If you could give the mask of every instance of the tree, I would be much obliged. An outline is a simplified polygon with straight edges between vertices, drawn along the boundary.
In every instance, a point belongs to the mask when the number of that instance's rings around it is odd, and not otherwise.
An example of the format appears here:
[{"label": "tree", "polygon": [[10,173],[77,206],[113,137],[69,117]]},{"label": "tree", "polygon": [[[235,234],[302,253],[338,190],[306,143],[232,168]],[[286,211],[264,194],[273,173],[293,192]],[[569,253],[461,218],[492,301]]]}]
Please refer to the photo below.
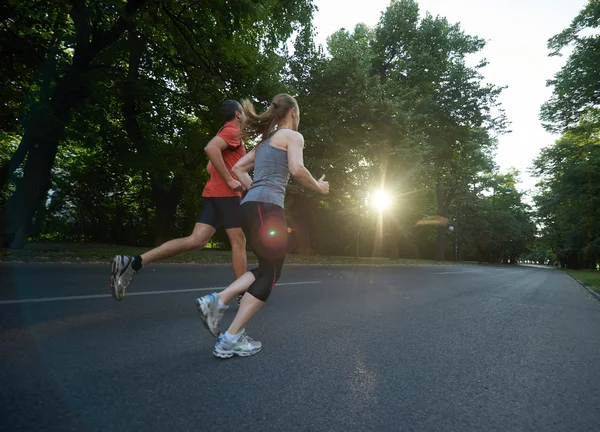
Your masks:
[{"label": "tree", "polygon": [[598,56],[600,48],[600,36],[595,32],[590,34],[589,30],[600,28],[600,2],[591,0],[573,20],[569,27],[551,38],[547,44],[552,56],[560,56],[565,47],[572,47],[572,52],[563,68],[546,84],[553,87],[553,95],[541,108],[541,119],[545,128],[553,132],[561,132],[562,136],[551,146],[543,150],[534,164],[534,172],[540,179],[540,192],[535,198],[538,211],[538,222],[542,229],[539,241],[545,250],[551,250],[562,266],[570,268],[595,268],[600,257],[600,206],[598,197],[600,193],[598,186],[600,179],[600,143],[597,138],[600,125],[600,111],[598,107],[600,99],[600,62]]},{"label": "tree", "polygon": [[[481,61],[474,69],[465,65],[465,56],[479,52],[486,45],[482,39],[464,34],[458,24],[450,25],[445,18],[434,17],[429,14],[419,21],[417,3],[411,0],[393,1],[382,17],[377,29],[377,73],[386,84],[390,96],[397,98],[409,120],[410,135],[421,136],[426,153],[425,159],[430,162],[425,175],[435,186],[438,215],[447,218],[449,207],[459,184],[467,184],[472,180],[477,161],[486,165],[494,140],[487,135],[492,132],[504,132],[506,125],[506,119],[496,100],[502,88],[483,83],[483,77],[478,71],[488,63]],[[438,226],[436,258],[443,261],[446,244],[446,226]],[[469,162],[469,156],[475,156]]]},{"label": "tree", "polygon": [[570,129],[553,145],[543,150],[534,164],[534,172],[540,179],[540,192],[535,198],[538,211],[538,216],[545,242],[557,255],[561,265],[571,268],[596,268],[596,263],[600,258],[600,143],[595,126],[598,122],[597,118],[582,120],[577,127]]},{"label": "tree", "polygon": [[[328,41],[330,56],[325,57],[321,50],[315,48],[308,35],[302,35],[297,41],[294,57],[290,63],[290,84],[300,90],[298,98],[303,113],[301,125],[307,144],[306,159],[311,169],[325,173],[332,186],[332,192],[326,201],[317,202],[313,196],[304,194],[301,190],[291,190],[293,196],[292,215],[299,223],[299,229],[307,234],[301,237],[307,241],[312,237],[321,239],[320,244],[312,244],[322,251],[340,250],[347,253],[349,244],[366,229],[364,204],[369,192],[382,182],[386,169],[381,169],[394,158],[391,142],[396,142],[397,149],[404,140],[402,123],[397,112],[389,101],[378,77],[373,74],[373,57],[372,48],[374,32],[363,24],[358,24],[352,33],[342,29],[331,35]],[[311,229],[306,223],[315,204],[319,204],[318,226],[331,236],[309,236]],[[306,252],[309,248],[304,245],[300,249]]]},{"label": "tree", "polygon": [[[12,247],[20,247],[25,243],[32,218],[51,185],[51,171],[60,143],[64,142],[66,129],[74,114],[82,112],[94,91],[107,79],[117,82],[126,74],[122,65],[139,60],[140,68],[128,67],[130,83],[140,78],[140,69],[153,72],[145,75],[144,83],[155,86],[151,96],[172,95],[170,102],[181,97],[196,106],[192,113],[202,120],[205,112],[228,94],[253,94],[263,98],[277,82],[277,64],[282,65],[276,50],[294,29],[310,22],[313,8],[310,0],[293,3],[271,0],[259,4],[247,1],[189,6],[188,2],[178,2],[131,0],[119,7],[102,2],[81,0],[67,3],[37,2],[38,15],[47,9],[68,14],[49,38],[56,40],[60,55],[51,50],[44,62],[49,75],[40,84],[34,103],[27,110],[27,121],[23,128],[23,137],[17,150],[2,167],[3,189],[7,180],[25,161],[22,178],[16,177],[16,188],[1,212],[5,219],[3,244]],[[167,184],[158,185],[157,180],[164,172],[154,178],[156,203],[167,203],[165,226],[172,222],[173,209],[181,196],[181,178],[176,176]],[[129,91],[124,104],[130,138],[134,137],[140,150],[142,126],[135,132],[134,106],[142,102],[153,103],[138,92]],[[145,59],[143,53],[130,50],[134,40],[142,49],[147,47]],[[121,37],[127,33],[139,35],[139,40]],[[143,60],[152,60],[153,64],[144,64]],[[169,116],[175,122],[177,117]]]},{"label": "tree", "polygon": [[[6,123],[0,156],[6,174],[0,202],[5,214],[15,216],[5,229],[4,241],[14,248],[23,244],[27,232],[36,237],[148,245],[188,231],[201,206],[199,185],[206,180],[204,145],[219,126],[217,111],[222,99],[248,97],[265,108],[275,93],[285,91],[296,95],[302,111],[301,131],[307,142],[306,164],[313,173],[326,173],[333,192],[325,199],[292,184],[285,207],[292,226],[293,249],[302,253],[386,255],[391,258],[442,258],[454,247],[446,240],[447,224],[427,225],[430,216],[445,216],[457,227],[452,238],[463,258],[513,262],[529,242],[529,214],[518,193],[493,200],[487,191],[511,181],[497,174],[492,157],[496,134],[505,131],[505,119],[496,99],[501,89],[484,83],[480,71],[485,61],[472,69],[465,64],[465,56],[478,53],[484,43],[437,16],[420,17],[416,1],[393,1],[374,29],[361,24],[349,31],[341,29],[328,38],[328,54],[313,44],[312,2],[248,1],[198,3],[152,0],[128,15],[124,1],[108,7],[103,1],[28,2],[22,11],[12,2],[11,18],[0,30],[0,36],[22,46],[22,53],[10,51],[10,63],[0,70],[13,86],[6,93],[12,100],[0,113]],[[28,146],[34,123],[47,121],[50,107],[63,87],[73,93],[53,134],[42,128],[47,149],[55,145],[56,156]],[[83,63],[75,62],[104,31],[109,31],[125,16],[121,34]],[[392,206],[382,214],[371,206],[372,194],[381,187],[392,196]],[[47,165],[49,175],[34,176],[28,165],[34,159]],[[31,225],[22,207],[14,205],[19,196],[35,214]],[[287,52],[286,39],[295,34],[293,54]],[[26,185],[39,188],[38,196],[24,194]],[[35,62],[46,74],[26,73]],[[44,31],[23,29],[22,22],[31,23]]]},{"label": "tree", "polygon": [[[47,34],[61,46],[61,51],[72,51],[72,55],[58,54],[56,49],[50,49],[44,61],[46,75],[40,81],[38,94],[27,114],[27,120],[23,128],[23,137],[17,150],[1,170],[3,181],[0,186],[4,186],[7,176],[11,175],[25,161],[23,176],[17,182],[16,190],[11,195],[2,211],[0,219],[4,228],[1,239],[4,246],[22,247],[26,241],[30,225],[35,212],[45,197],[51,185],[51,171],[59,144],[64,140],[65,126],[71,119],[73,112],[81,107],[89,95],[90,84],[94,60],[105,50],[116,43],[126,30],[127,23],[149,1],[145,0],[129,0],[123,7],[115,11],[113,7],[98,3],[94,9],[84,1],[73,1],[68,12],[72,26],[65,27],[67,19],[56,24],[56,31]],[[47,7],[59,16],[64,3],[45,2]],[[38,4],[37,14],[43,14],[47,9]]]},{"label": "tree", "polygon": [[[328,39],[329,57],[314,48],[305,34],[290,67],[293,85],[302,90],[298,99],[303,110],[302,125],[308,147],[308,163],[325,171],[332,184],[332,194],[316,213],[319,223],[335,240],[336,248],[346,253],[353,249],[357,239],[366,235],[385,238],[385,243],[378,246],[387,249],[390,257],[397,258],[403,253],[412,253],[416,247],[399,249],[400,238],[418,242],[414,224],[437,205],[436,213],[448,217],[448,209],[459,189],[467,189],[479,172],[491,169],[494,140],[490,133],[504,131],[505,120],[495,101],[501,89],[483,83],[477,70],[465,66],[464,57],[481,49],[483,42],[462,33],[457,25],[451,27],[444,19],[427,16],[420,21],[417,3],[410,1],[393,1],[374,30],[359,24],[351,33],[342,28]],[[369,218],[365,200],[374,190],[383,186],[396,201],[386,216],[381,231],[376,233],[378,221]],[[446,226],[439,228],[438,257],[442,260],[446,242]],[[334,223],[325,215],[336,215]]]},{"label": "tree", "polygon": [[600,102],[600,71],[598,53],[600,49],[600,35],[596,32],[586,35],[585,30],[599,29],[600,25],[600,2],[596,0],[590,0],[567,29],[549,39],[548,47],[551,51],[550,56],[561,56],[561,51],[570,46],[572,51],[564,67],[556,73],[553,79],[547,81],[547,86],[553,87],[552,97],[541,108],[541,119],[545,128],[553,132],[561,132],[570,127],[575,126],[583,115],[591,110],[596,110]]}]

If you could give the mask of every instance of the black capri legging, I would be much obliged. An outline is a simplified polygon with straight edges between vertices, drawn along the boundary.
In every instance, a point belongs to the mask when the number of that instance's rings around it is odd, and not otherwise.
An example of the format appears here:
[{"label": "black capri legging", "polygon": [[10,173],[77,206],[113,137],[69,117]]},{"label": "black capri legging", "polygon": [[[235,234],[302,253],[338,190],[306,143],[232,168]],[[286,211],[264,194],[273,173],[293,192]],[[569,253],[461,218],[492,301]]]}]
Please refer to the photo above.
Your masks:
[{"label": "black capri legging", "polygon": [[241,207],[243,218],[243,230],[250,248],[258,259],[259,266],[251,271],[255,277],[255,282],[249,287],[248,292],[257,299],[266,302],[273,288],[280,276],[286,253],[288,236],[286,220],[283,208],[273,204],[258,202],[245,202]]}]

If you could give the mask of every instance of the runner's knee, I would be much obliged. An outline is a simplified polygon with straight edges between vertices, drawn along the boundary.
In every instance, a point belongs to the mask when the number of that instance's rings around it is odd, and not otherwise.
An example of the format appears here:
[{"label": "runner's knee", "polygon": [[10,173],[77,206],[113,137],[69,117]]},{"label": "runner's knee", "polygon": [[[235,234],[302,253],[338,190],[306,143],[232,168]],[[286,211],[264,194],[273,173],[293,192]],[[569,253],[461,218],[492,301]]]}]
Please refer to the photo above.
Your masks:
[{"label": "runner's knee", "polygon": [[188,248],[191,250],[203,248],[214,234],[216,230],[213,226],[207,224],[201,223],[197,223],[191,235],[187,237]]},{"label": "runner's knee", "polygon": [[188,241],[191,249],[199,249],[204,247],[208,242],[209,238],[208,238],[202,233],[193,233],[188,237]]},{"label": "runner's knee", "polygon": [[229,237],[232,249],[237,250],[244,250],[245,252],[246,246],[246,239],[244,234],[241,230],[238,232],[236,232],[232,234],[230,232]]},{"label": "runner's knee", "polygon": [[248,292],[254,297],[261,301],[266,302],[279,278],[281,274],[281,268],[275,265],[271,271],[267,271],[259,267],[251,270],[255,278],[255,282],[249,287]]},{"label": "runner's knee", "polygon": [[255,282],[248,288],[248,293],[259,300],[266,302],[272,290],[273,283],[269,280],[269,276],[263,271],[259,268],[251,270],[255,278]]}]

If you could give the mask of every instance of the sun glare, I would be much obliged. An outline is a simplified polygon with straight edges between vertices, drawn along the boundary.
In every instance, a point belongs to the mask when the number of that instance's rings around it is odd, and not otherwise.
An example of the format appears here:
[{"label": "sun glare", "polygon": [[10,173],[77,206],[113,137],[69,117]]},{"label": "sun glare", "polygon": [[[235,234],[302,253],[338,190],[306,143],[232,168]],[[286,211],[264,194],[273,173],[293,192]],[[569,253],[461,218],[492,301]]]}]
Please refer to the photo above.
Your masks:
[{"label": "sun glare", "polygon": [[381,211],[387,209],[390,205],[390,198],[388,194],[384,191],[382,190],[378,190],[374,192],[373,197],[373,205],[378,209]]}]

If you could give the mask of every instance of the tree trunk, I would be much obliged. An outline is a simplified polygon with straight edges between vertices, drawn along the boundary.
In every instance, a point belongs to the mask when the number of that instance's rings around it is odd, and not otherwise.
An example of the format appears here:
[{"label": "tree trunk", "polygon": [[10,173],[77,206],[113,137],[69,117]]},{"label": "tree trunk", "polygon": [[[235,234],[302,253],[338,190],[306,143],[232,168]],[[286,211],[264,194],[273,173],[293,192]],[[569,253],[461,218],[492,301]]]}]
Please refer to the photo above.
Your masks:
[{"label": "tree trunk", "polygon": [[593,218],[594,208],[594,198],[593,187],[589,159],[586,167],[587,181],[587,234],[586,238],[585,259],[585,268],[596,268],[596,258],[594,253],[590,254],[590,245],[592,241],[593,237],[594,217]]},{"label": "tree trunk", "polygon": [[597,258],[595,254],[591,254],[588,252],[587,254],[586,252],[585,269],[589,269],[596,270],[596,264]]},{"label": "tree trunk", "polygon": [[[122,110],[125,122],[125,129],[128,137],[139,152],[139,156],[151,160],[151,144],[147,139],[138,120],[139,108],[139,87],[138,72],[142,55],[145,49],[145,43],[134,30],[130,28],[129,35],[129,46],[130,50],[128,76],[123,91],[123,99]],[[182,174],[176,174],[169,187],[162,184],[155,173],[149,172],[153,202],[156,212],[155,235],[154,243],[156,247],[173,238],[175,233],[176,217],[176,211],[184,191],[184,182]]]},{"label": "tree trunk", "polygon": [[154,246],[157,247],[174,238],[175,228],[175,214],[177,206],[178,205],[172,206],[164,202],[156,205],[156,216],[155,231]]},{"label": "tree trunk", "polygon": [[88,94],[85,77],[80,71],[74,69],[59,81],[54,92],[54,96],[50,103],[40,103],[32,111],[32,117],[28,123],[28,127],[16,152],[3,173],[2,182],[6,181],[12,169],[17,169],[27,154],[27,160],[24,167],[23,176],[17,183],[16,189],[1,211],[0,219],[4,222],[1,238],[3,247],[19,249],[25,245],[34,214],[45,198],[51,186],[51,170],[53,166],[59,143],[63,140],[65,132],[65,126],[69,119],[72,109],[82,103]]},{"label": "tree trunk", "polygon": [[[35,119],[39,117],[40,113],[34,110],[41,109],[48,104],[48,97],[50,96],[52,89],[50,85],[57,63],[57,53],[64,34],[64,24],[67,17],[67,13],[60,13],[55,20],[52,30],[53,35],[43,64],[40,70],[40,75],[35,84],[40,88],[39,98],[46,103],[31,106],[32,110],[27,117]],[[22,140],[17,149],[10,159],[0,166],[0,190],[4,189],[13,173],[21,166],[26,157],[29,150],[29,145],[32,140]],[[26,130],[30,130],[27,122],[21,125]],[[49,111],[46,115],[53,115]],[[33,123],[40,123],[38,119]]]},{"label": "tree trunk", "polygon": [[47,193],[51,186],[51,170],[53,166],[59,143],[64,139],[66,125],[70,119],[73,109],[79,107],[89,95],[89,89],[87,73],[84,69],[73,67],[57,84],[52,99],[49,104],[40,103],[34,110],[26,131],[19,146],[15,163],[27,153],[27,160],[25,164],[23,177],[17,183],[17,188],[7,202],[2,219],[5,220],[4,232],[2,236],[4,246],[18,249],[23,247],[27,240],[28,230],[36,210],[46,197]]},{"label": "tree trunk", "polygon": [[581,264],[577,253],[573,252],[568,252],[566,259],[566,268],[574,270],[580,270],[581,268]]},{"label": "tree trunk", "polygon": [[17,152],[7,166],[2,166],[0,184],[5,184],[11,169],[27,156],[23,176],[17,184],[17,188],[0,213],[0,221],[3,228],[0,237],[0,243],[3,247],[22,248],[26,243],[29,229],[36,210],[46,197],[47,193],[51,186],[51,172],[59,144],[64,139],[65,127],[72,113],[89,97],[88,66],[102,50],[118,40],[125,30],[128,19],[148,0],[129,0],[125,7],[125,14],[107,31],[100,30],[89,38],[89,22],[84,18],[85,14],[85,3],[74,3],[71,16],[75,23],[77,42],[72,63],[53,89],[49,87],[47,100],[43,98],[42,102],[35,108]]},{"label": "tree trunk", "polygon": [[392,260],[399,260],[400,256],[399,251],[399,246],[397,241],[396,239],[390,246],[389,255],[389,259]]},{"label": "tree trunk", "polygon": [[447,227],[443,225],[437,227],[436,255],[436,261],[445,261],[445,257],[447,237]]},{"label": "tree trunk", "polygon": [[388,256],[390,260],[397,260],[400,258],[399,237],[399,229],[393,217],[385,217],[386,221],[385,220],[389,235],[387,236],[388,240]]},{"label": "tree trunk", "polygon": [[173,239],[175,235],[176,217],[177,208],[184,191],[184,184],[182,176],[176,175],[172,182],[171,186],[167,191],[156,182],[152,180],[152,192],[156,213],[155,238],[154,243],[156,247],[169,240]]},{"label": "tree trunk", "polygon": [[29,149],[25,143],[23,139],[15,152],[9,160],[4,163],[0,167],[0,190],[4,189],[8,183],[11,176],[23,162],[29,150]]},{"label": "tree trunk", "polygon": [[309,200],[304,195],[296,194],[294,196],[291,208],[294,219],[294,222],[296,226],[298,243],[297,252],[300,254],[308,255],[312,253],[311,240],[311,224],[312,214]]},{"label": "tree trunk", "polygon": [[308,222],[302,220],[297,222],[299,234],[298,240],[299,240],[297,252],[300,254],[309,255],[312,253],[311,241],[310,230],[310,226]]},{"label": "tree trunk", "polygon": [[[448,228],[445,223],[437,226],[436,256],[436,261],[445,261],[445,255],[447,236],[447,232]],[[444,192],[444,188],[440,182],[436,185],[438,204],[438,210],[439,216],[446,218],[448,217],[449,201],[447,196]]]},{"label": "tree trunk", "polygon": [[51,170],[58,147],[59,137],[48,137],[47,142],[36,142],[35,148],[30,151],[25,166],[23,178],[18,183],[17,189],[11,196],[2,212],[1,220],[5,223],[2,235],[2,246],[14,249],[21,249],[27,241],[28,234],[34,214],[44,199],[51,185]]}]

